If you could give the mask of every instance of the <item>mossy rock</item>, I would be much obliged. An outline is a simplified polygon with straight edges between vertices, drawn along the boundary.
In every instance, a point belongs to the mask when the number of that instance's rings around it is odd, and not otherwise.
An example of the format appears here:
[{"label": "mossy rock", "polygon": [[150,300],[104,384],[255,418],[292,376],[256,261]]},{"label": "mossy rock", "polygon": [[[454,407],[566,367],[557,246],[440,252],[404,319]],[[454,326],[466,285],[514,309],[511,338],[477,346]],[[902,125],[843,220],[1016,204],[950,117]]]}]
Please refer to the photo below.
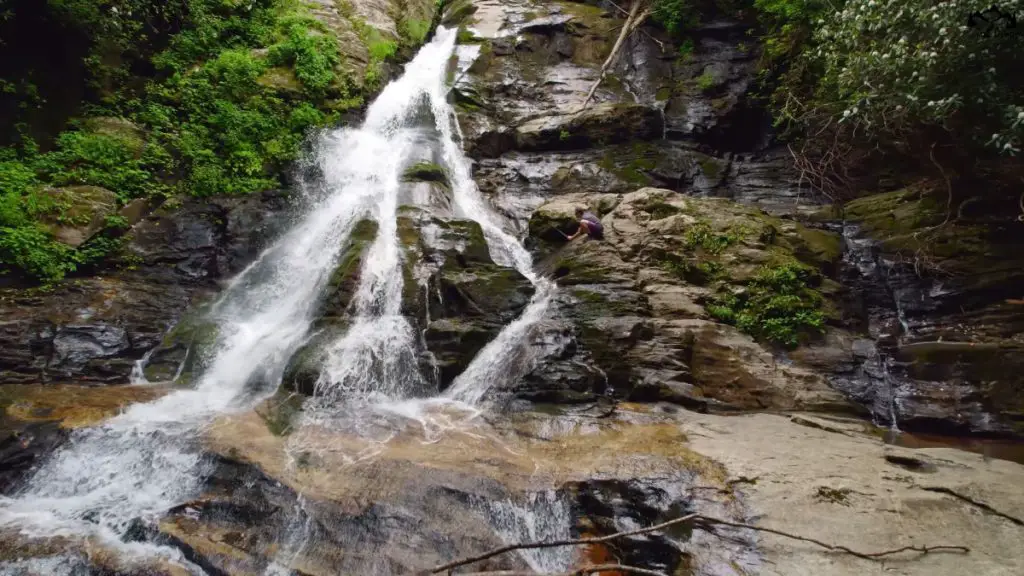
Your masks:
[{"label": "mossy rock", "polygon": [[1024,262],[1024,254],[1019,249],[1018,224],[1008,217],[1006,224],[992,223],[980,224],[947,220],[946,199],[929,190],[914,188],[901,190],[865,197],[850,202],[842,209],[846,219],[858,224],[867,235],[879,241],[883,252],[903,255],[913,259],[925,271],[938,271],[945,276],[958,276],[962,281],[972,277],[981,282],[996,285],[1005,280],[1011,280]]},{"label": "mossy rock", "polygon": [[140,157],[146,144],[147,136],[144,130],[132,122],[123,118],[115,117],[94,117],[85,120],[83,127],[86,131],[114,138],[124,145],[136,158]]},{"label": "mossy rock", "polygon": [[270,432],[276,436],[287,436],[292,432],[297,421],[301,414],[305,398],[297,392],[291,392],[281,387],[273,396],[256,407],[255,411],[262,419]]},{"label": "mossy rock", "polygon": [[533,292],[532,286],[517,270],[494,265],[476,265],[466,268],[446,265],[442,270],[439,278],[442,301],[432,313],[431,317],[482,317],[492,324],[502,325],[515,318],[528,302]]},{"label": "mossy rock", "polygon": [[206,316],[207,306],[202,306],[189,313],[166,334],[161,343],[152,352],[143,372],[149,382],[164,382],[174,380],[177,384],[184,385],[190,384],[196,375],[201,374],[213,357],[216,345],[219,341],[220,331],[218,324]]},{"label": "mossy rock", "polygon": [[455,26],[468,23],[471,17],[477,12],[478,8],[471,0],[455,0],[446,6],[441,19],[441,24],[449,28]]},{"label": "mossy rock", "polygon": [[256,81],[263,86],[289,97],[296,97],[302,94],[304,90],[303,86],[296,76],[291,68],[278,66],[267,69]]},{"label": "mossy rock", "polygon": [[942,207],[934,197],[922,194],[922,190],[904,189],[886,193],[872,195],[849,202],[842,208],[846,219],[858,222],[867,232],[888,237],[912,232],[941,222],[942,214]]},{"label": "mossy rock", "polygon": [[699,161],[702,173],[707,180],[711,182],[716,182],[720,180],[727,165],[722,161],[710,156],[704,156]]},{"label": "mossy rock", "polygon": [[105,226],[107,217],[116,214],[118,200],[116,193],[100,186],[83,185],[58,188],[45,188],[41,193],[51,207],[40,217],[40,221],[46,225],[57,240],[71,247],[79,247]]},{"label": "mossy rock", "polygon": [[810,228],[803,226],[796,226],[794,234],[799,241],[790,241],[793,254],[802,262],[809,264],[829,273],[833,273],[842,257],[843,251],[843,243],[842,238],[839,234],[823,230]]},{"label": "mossy rock", "polygon": [[[335,318],[343,316],[358,285],[359,275],[367,249],[376,237],[378,229],[377,223],[369,219],[363,219],[356,224],[349,237],[347,246],[340,256],[328,283],[328,287],[321,313],[322,317]],[[321,325],[325,320],[321,319]]]},{"label": "mossy rock", "polygon": [[560,258],[555,259],[550,266],[549,274],[557,278],[559,284],[567,286],[581,284],[600,284],[617,283],[620,279],[617,271],[605,268],[595,261],[589,260],[584,256],[576,255],[567,255]]},{"label": "mossy rock", "polygon": [[406,182],[431,182],[441,184],[447,188],[450,188],[449,179],[447,173],[443,167],[433,162],[425,161],[420,161],[404,170],[402,178]]},{"label": "mossy rock", "polygon": [[435,365],[438,371],[439,382],[442,389],[452,382],[469,364],[477,354],[497,333],[497,328],[458,318],[432,320],[423,335],[429,351],[433,354]]},{"label": "mossy rock", "polygon": [[607,151],[598,163],[601,168],[613,174],[624,182],[637,186],[650,186],[655,180],[649,175],[664,159],[663,155],[658,147],[652,144],[640,143],[635,143],[630,145],[613,147]]},{"label": "mossy rock", "polygon": [[463,242],[461,254],[465,261],[480,263],[493,263],[486,238],[479,223],[471,220],[447,220],[442,228],[442,237],[448,240],[459,240]]}]

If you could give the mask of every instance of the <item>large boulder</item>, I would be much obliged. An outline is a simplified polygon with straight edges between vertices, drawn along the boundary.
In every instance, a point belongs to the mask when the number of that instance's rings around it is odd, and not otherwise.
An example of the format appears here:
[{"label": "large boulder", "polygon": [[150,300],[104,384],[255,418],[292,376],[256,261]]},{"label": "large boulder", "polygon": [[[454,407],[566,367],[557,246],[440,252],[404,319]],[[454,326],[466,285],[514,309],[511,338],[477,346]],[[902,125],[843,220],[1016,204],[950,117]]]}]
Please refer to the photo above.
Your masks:
[{"label": "large boulder", "polygon": [[[737,295],[757,293],[766,274],[778,268],[807,270],[799,291],[827,323],[839,320],[831,301],[837,286],[829,277],[842,256],[839,235],[804,227],[725,200],[686,197],[671,191],[647,188],[623,195],[579,195],[562,197],[536,210],[530,226],[549,255],[539,264],[572,298],[558,306],[557,313],[571,320],[577,345],[591,356],[593,369],[600,372],[616,394],[638,400],[668,400],[694,408],[854,410],[838,393],[830,389],[824,376],[808,367],[776,360],[783,351],[772,342],[773,333],[765,328],[781,321],[762,311],[746,311],[752,325],[724,315],[715,307]],[[545,231],[561,224],[574,207],[586,207],[603,216],[607,239],[602,242],[581,239],[569,245],[553,243]],[[810,325],[796,341],[812,344],[823,336]]]},{"label": "large boulder", "polygon": [[100,186],[79,185],[60,188],[47,188],[42,191],[42,196],[55,206],[54,216],[45,217],[42,221],[49,226],[51,232],[57,240],[71,247],[79,247],[105,226],[107,217],[114,215],[117,210],[117,194]]},{"label": "large boulder", "polygon": [[438,372],[438,386],[443,389],[463,370],[482,348],[496,336],[505,325],[515,319],[529,301],[533,288],[529,281],[515,269],[496,264],[490,254],[485,236],[478,223],[467,220],[440,220],[423,213],[404,216],[400,225],[406,232],[403,243],[410,258],[417,257],[426,265],[417,274],[410,270],[407,277],[420,279],[408,286],[405,308],[422,328],[425,344]]}]

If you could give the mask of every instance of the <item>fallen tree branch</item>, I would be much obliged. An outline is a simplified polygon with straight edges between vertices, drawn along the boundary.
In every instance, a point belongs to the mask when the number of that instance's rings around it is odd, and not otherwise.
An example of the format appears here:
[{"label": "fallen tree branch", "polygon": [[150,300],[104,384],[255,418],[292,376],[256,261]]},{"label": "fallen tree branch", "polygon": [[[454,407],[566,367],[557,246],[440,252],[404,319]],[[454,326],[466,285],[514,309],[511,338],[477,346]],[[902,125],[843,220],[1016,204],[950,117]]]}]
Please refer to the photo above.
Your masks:
[{"label": "fallen tree branch", "polygon": [[941,551],[967,553],[971,552],[968,547],[956,545],[917,546],[910,545],[895,549],[885,550],[877,552],[862,552],[840,545],[832,545],[819,540],[775,529],[697,515],[697,523],[706,523],[710,525],[721,525],[733,527],[750,529],[761,532],[769,533],[795,540],[811,543],[831,551],[840,552],[867,560],[873,560],[907,551],[915,551],[924,554]]},{"label": "fallen tree branch", "polygon": [[620,564],[601,564],[588,566],[569,572],[554,574],[539,575],[535,572],[511,571],[496,571],[478,572],[462,574],[459,576],[586,576],[601,572],[610,571],[625,573],[637,574],[649,576],[667,576],[662,572],[637,567]]},{"label": "fallen tree branch", "polygon": [[634,0],[628,16],[612,49],[608,56],[600,68],[598,77],[591,87],[584,101],[580,107],[576,112],[577,115],[585,110],[605,77],[607,72],[621,48],[625,40],[638,26],[644,22],[651,12],[650,6],[640,13],[640,6],[643,0]]},{"label": "fallen tree branch", "polygon": [[607,536],[568,540],[561,540],[545,542],[520,543],[503,546],[473,557],[458,560],[434,568],[428,573],[435,574],[447,571],[457,567],[478,562],[499,555],[512,551],[524,549],[532,549],[571,546],[603,543],[628,536],[641,534],[659,530],[674,525],[689,521],[699,516],[698,514],[691,514],[646,528],[612,534]]},{"label": "fallen tree branch", "polygon": [[994,515],[1005,519],[1019,526],[1024,526],[1024,520],[1002,512],[993,508],[989,505],[962,494],[950,488],[939,486],[919,486],[922,490],[949,495]]},{"label": "fallen tree branch", "polygon": [[[920,552],[922,555],[934,552],[947,552],[970,553],[970,548],[958,545],[910,546],[875,552],[862,552],[840,545],[829,544],[819,540],[775,529],[721,519],[694,513],[645,528],[621,532],[605,536],[568,540],[511,544],[494,549],[479,555],[458,560],[433,568],[426,574],[435,574],[449,572],[455,568],[478,562],[512,551],[526,549],[536,549],[604,543],[626,537],[658,531],[668,527],[688,522],[705,528],[717,525],[746,529],[773,534],[794,540],[810,543],[830,551],[848,554],[862,559],[875,561],[880,558],[908,551]],[[588,573],[578,571],[567,573],[571,576]],[[649,571],[645,573],[661,576],[661,573]],[[582,569],[596,571],[594,566]],[[604,570],[613,570],[613,568],[604,568]],[[514,573],[503,573],[512,576]],[[714,533],[713,527],[709,532]],[[499,572],[490,574],[504,574]]]},{"label": "fallen tree branch", "polygon": [[[642,31],[643,34],[656,43],[659,47],[662,53],[665,53],[666,47],[664,42],[656,38],[646,31]],[[629,12],[614,2],[610,1],[608,2],[621,13],[628,16]]]}]

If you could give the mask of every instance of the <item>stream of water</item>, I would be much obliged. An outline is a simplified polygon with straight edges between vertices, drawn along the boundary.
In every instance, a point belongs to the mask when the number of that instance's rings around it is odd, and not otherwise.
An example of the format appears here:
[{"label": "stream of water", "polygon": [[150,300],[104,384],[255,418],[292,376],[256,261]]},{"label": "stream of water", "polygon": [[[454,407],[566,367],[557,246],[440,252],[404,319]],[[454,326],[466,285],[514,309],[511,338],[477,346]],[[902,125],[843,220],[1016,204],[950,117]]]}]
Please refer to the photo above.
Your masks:
[{"label": "stream of water", "polygon": [[[402,76],[387,86],[370,107],[362,127],[337,129],[319,136],[314,159],[323,176],[298,191],[310,201],[304,217],[230,283],[209,312],[218,329],[214,353],[194,385],[149,403],[135,405],[99,426],[75,431],[67,443],[36,471],[21,493],[0,500],[0,527],[16,529],[30,536],[67,536],[96,539],[124,554],[157,555],[200,572],[172,548],[124,541],[126,533],[140,522],[152,524],[172,506],[196,496],[210,470],[199,443],[202,430],[220,416],[250,409],[277,390],[288,360],[308,339],[322,295],[356,224],[365,217],[377,221],[378,231],[364,259],[348,331],[326,347],[326,360],[316,387],[322,409],[357,400],[381,412],[428,424],[422,414],[440,404],[457,404],[469,418],[478,412],[493,388],[513,380],[532,364],[530,333],[549,308],[555,286],[533,272],[530,256],[516,237],[506,231],[472,180],[469,163],[458,144],[458,126],[447,98],[446,72],[457,32],[441,28],[410,62]],[[402,171],[409,163],[422,136],[411,124],[428,108],[439,132],[443,164],[450,175],[455,214],[480,223],[495,262],[517,269],[533,283],[536,293],[524,312],[492,341],[443,395],[431,390],[416,364],[422,341],[401,312],[403,287],[402,252],[397,236],[397,216]],[[285,555],[297,553],[298,542],[289,542],[285,534]],[[512,514],[521,525],[525,514]]]}]

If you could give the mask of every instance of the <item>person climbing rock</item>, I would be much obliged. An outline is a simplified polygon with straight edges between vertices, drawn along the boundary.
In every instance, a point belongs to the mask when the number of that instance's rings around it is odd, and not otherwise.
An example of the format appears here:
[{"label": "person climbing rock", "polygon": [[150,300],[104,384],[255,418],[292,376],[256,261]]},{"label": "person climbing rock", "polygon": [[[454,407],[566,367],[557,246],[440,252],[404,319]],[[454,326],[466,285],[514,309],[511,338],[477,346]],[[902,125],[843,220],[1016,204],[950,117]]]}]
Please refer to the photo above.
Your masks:
[{"label": "person climbing rock", "polygon": [[597,240],[603,240],[603,226],[599,219],[591,212],[578,207],[575,211],[575,215],[579,223],[579,227],[577,231],[570,236],[565,236],[570,242],[582,234],[586,233],[591,238]]}]

